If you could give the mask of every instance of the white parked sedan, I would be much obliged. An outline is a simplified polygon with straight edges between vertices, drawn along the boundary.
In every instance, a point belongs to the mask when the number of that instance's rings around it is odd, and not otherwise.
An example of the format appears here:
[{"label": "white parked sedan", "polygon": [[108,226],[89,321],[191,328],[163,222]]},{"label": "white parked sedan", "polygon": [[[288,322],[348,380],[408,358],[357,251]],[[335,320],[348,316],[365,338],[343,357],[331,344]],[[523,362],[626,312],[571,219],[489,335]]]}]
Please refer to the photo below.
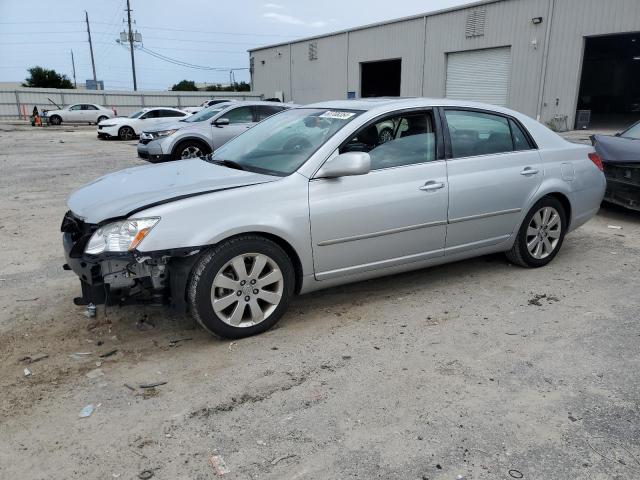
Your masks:
[{"label": "white parked sedan", "polygon": [[63,122],[74,123],[99,123],[104,120],[115,117],[115,114],[112,110],[100,105],[94,104],[74,104],[62,109],[47,111],[44,116],[51,125],[59,125]]},{"label": "white parked sedan", "polygon": [[141,110],[127,117],[119,117],[103,121],[98,124],[97,133],[99,138],[111,138],[116,137],[122,140],[130,140],[138,136],[145,129],[152,128],[159,124],[177,120],[191,115],[183,111],[174,108],[162,107],[160,108],[150,108]]}]

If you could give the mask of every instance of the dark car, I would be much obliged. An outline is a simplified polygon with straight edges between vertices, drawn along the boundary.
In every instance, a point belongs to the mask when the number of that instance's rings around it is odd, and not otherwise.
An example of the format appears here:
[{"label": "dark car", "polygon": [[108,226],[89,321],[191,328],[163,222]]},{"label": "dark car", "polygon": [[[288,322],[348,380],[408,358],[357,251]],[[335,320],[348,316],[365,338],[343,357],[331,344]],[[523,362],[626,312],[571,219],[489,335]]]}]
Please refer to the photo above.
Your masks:
[{"label": "dark car", "polygon": [[591,137],[592,142],[604,165],[604,170],[607,181],[607,187],[604,200],[633,210],[640,211],[640,122],[637,122],[626,130],[613,136],[605,135],[595,135]]}]

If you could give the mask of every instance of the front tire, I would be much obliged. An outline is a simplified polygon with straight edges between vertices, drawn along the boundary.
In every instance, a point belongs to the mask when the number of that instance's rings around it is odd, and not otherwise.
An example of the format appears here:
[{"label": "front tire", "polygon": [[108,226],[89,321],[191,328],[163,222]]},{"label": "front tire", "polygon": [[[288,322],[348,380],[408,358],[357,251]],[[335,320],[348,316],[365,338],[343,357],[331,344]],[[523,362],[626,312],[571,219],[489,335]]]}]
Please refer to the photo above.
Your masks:
[{"label": "front tire", "polygon": [[128,126],[122,126],[118,131],[118,137],[122,140],[124,140],[128,141],[134,139],[136,135],[134,130],[130,127]]},{"label": "front tire", "polygon": [[61,125],[62,121],[62,119],[61,117],[57,115],[54,115],[50,117],[49,122],[52,125]]},{"label": "front tire", "polygon": [[187,297],[190,310],[195,320],[211,333],[225,338],[234,339],[246,337],[262,333],[275,325],[285,312],[295,289],[295,274],[291,260],[281,247],[269,240],[256,235],[244,235],[223,242],[204,254],[194,268],[187,289]]},{"label": "front tire", "polygon": [[181,160],[188,159],[199,158],[203,157],[211,152],[209,148],[205,146],[202,142],[194,140],[187,140],[180,143],[174,151],[173,156],[172,155],[173,160]]},{"label": "front tire", "polygon": [[555,198],[549,196],[541,199],[534,205],[525,218],[521,226],[512,249],[506,253],[508,260],[515,264],[529,268],[537,268],[545,266],[551,262],[559,252],[566,234],[567,224],[566,212],[561,202]]}]

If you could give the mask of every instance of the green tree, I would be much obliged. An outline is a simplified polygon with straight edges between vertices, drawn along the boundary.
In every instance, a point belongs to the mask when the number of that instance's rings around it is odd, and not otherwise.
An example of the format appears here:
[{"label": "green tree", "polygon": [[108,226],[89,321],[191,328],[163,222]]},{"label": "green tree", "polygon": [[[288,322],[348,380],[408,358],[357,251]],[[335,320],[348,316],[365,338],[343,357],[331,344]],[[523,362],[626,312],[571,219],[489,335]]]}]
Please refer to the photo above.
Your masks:
[{"label": "green tree", "polygon": [[58,74],[55,70],[43,68],[39,66],[36,66],[28,69],[29,77],[25,79],[24,87],[49,88],[70,89],[74,88],[74,86],[67,76],[63,74]]},{"label": "green tree", "polygon": [[172,86],[172,91],[198,91],[198,88],[196,86],[194,81],[183,80]]},{"label": "green tree", "polygon": [[216,84],[207,86],[206,89],[208,91],[219,91],[228,92],[235,91],[239,92],[250,91],[250,84],[246,82],[242,81],[240,82],[234,82],[233,85],[226,85],[224,86],[220,84]]}]

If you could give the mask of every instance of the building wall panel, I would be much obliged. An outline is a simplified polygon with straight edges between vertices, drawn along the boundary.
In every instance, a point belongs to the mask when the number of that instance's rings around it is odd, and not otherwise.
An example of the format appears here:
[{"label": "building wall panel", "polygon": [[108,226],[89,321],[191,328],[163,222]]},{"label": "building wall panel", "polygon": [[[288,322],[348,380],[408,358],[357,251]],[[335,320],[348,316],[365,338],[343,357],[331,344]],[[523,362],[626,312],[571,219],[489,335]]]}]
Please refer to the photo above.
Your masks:
[{"label": "building wall panel", "polygon": [[557,115],[567,115],[569,128],[574,126],[581,74],[585,37],[622,33],[640,32],[640,0],[555,0],[543,101],[541,120],[546,121]]},{"label": "building wall panel", "polygon": [[272,97],[276,92],[281,91],[284,93],[284,99],[286,103],[292,100],[290,67],[290,45],[285,45],[252,52],[253,70],[252,78],[254,85],[253,89],[264,95],[266,99]]},{"label": "building wall panel", "polygon": [[[347,35],[343,34],[309,41],[292,44],[292,76],[293,98],[295,102],[302,104],[326,100],[346,98],[346,70]],[[317,59],[309,60],[309,43],[314,43],[317,47]]]},{"label": "building wall panel", "polygon": [[[392,59],[402,59],[401,84],[401,96],[419,96],[421,92],[423,61],[425,32],[424,31],[424,17],[400,22],[358,30],[349,33],[348,72],[348,91],[356,92],[356,96],[360,97],[360,63],[365,62]],[[343,96],[338,98],[345,98],[346,91]]]},{"label": "building wall panel", "polygon": [[[469,38],[465,35],[467,16],[475,7],[427,17],[426,60],[424,74],[423,95],[442,98],[445,94],[447,53],[511,46],[511,78],[508,96],[508,107],[535,117],[543,60],[544,44],[549,0],[511,0],[486,5],[484,35]],[[532,23],[533,17],[543,17],[543,23],[537,26]]]}]

